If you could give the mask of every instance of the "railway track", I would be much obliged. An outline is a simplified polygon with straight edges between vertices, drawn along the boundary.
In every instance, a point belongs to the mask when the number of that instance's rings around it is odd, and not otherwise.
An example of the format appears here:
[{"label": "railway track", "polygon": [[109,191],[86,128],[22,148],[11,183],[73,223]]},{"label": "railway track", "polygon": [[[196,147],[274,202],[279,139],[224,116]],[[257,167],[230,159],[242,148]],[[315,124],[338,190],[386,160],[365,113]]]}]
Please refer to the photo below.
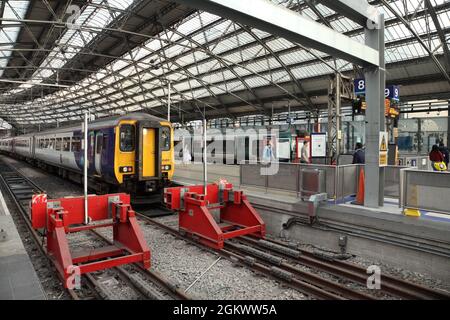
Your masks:
[{"label": "railway track", "polygon": [[[51,262],[52,257],[46,251],[45,246],[44,235],[32,228],[29,215],[29,203],[33,194],[39,193],[43,191],[39,186],[6,163],[0,161],[0,182],[3,188],[8,194],[11,200],[16,206],[20,222],[25,226],[27,231],[33,240],[42,257]],[[137,293],[135,294],[142,299],[162,300],[165,299],[188,300],[190,298],[180,290],[172,283],[154,271],[144,270],[136,264],[131,266],[117,267],[109,270],[115,273],[120,280]],[[83,285],[80,290],[66,289],[67,294],[74,300],[107,299],[116,299],[118,296],[99,281],[99,274],[94,273],[81,276]],[[111,243],[109,239],[97,232],[92,230],[87,234],[94,238],[98,241]],[[55,274],[59,275],[55,267],[50,263]]]},{"label": "railway track", "polygon": [[[257,272],[279,281],[288,286],[317,299],[362,299],[369,300],[378,296],[347,287],[344,283],[352,283],[364,288],[368,277],[365,268],[347,262],[316,255],[315,254],[273,239],[257,240],[253,238],[243,237],[227,243],[225,249],[219,252],[223,257],[248,267]],[[136,266],[128,266],[111,269],[121,281],[134,290],[141,299],[175,299],[184,300],[190,298],[171,283],[153,271],[144,270]],[[42,254],[49,258],[46,254],[41,235],[31,228],[28,212],[28,204],[33,193],[42,192],[41,188],[9,165],[0,162],[0,180],[16,205],[23,221],[27,227]],[[450,294],[428,288],[386,275],[382,275],[382,288],[379,292],[385,293],[391,296],[406,299],[450,299]],[[100,282],[96,274],[91,274],[84,277],[86,286],[81,291],[75,290],[68,290],[68,294],[74,299],[115,299],[115,295]],[[178,230],[140,214],[139,218],[167,231],[177,237],[217,254],[218,252],[208,248],[179,234]],[[108,238],[97,232],[93,231],[89,234],[93,241],[111,242]],[[325,273],[339,280],[339,282],[324,278],[317,274],[317,271]]]},{"label": "railway track", "polygon": [[[368,300],[376,299],[381,295],[387,295],[393,298],[410,299],[450,299],[450,294],[437,290],[412,283],[387,275],[381,275],[381,290],[371,291],[366,288],[366,284],[368,276],[366,269],[357,265],[343,261],[321,257],[302,249],[290,247],[279,241],[269,239],[261,240],[245,237],[226,242],[225,248],[220,251],[215,251],[181,234],[174,228],[144,215],[139,215],[139,218],[151,224],[168,232],[178,238],[182,239],[211,252],[217,253],[226,258],[246,266],[255,271],[280,281],[285,285],[318,299],[328,299],[343,300],[347,299]],[[338,282],[327,279],[317,274],[317,272],[325,273],[338,280]],[[350,282],[364,290],[356,290],[347,286]]]},{"label": "railway track", "polygon": [[[325,272],[337,277],[342,277],[352,281],[356,282],[365,286],[367,281],[367,270],[361,266],[337,259],[331,259],[326,257],[322,257],[303,249],[287,247],[285,243],[273,239],[257,240],[247,237],[239,239],[241,243],[250,245],[261,250],[268,250],[276,256],[290,262],[299,264]],[[427,300],[438,299],[450,299],[450,294],[443,291],[430,288],[387,275],[381,274],[381,291],[385,292],[400,298],[407,299],[423,299]]]}]

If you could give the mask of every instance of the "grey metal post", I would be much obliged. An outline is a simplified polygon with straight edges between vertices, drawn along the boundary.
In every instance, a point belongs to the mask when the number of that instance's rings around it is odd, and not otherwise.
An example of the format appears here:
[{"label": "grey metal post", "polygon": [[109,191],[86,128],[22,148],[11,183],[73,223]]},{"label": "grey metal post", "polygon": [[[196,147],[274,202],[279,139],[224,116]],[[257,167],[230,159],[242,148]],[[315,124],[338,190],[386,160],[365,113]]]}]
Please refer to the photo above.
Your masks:
[{"label": "grey metal post", "polygon": [[171,118],[170,120],[171,108],[171,83],[169,80],[168,85],[168,121],[170,122]]},{"label": "grey metal post", "polygon": [[384,168],[380,168],[379,163],[380,158],[379,155],[379,140],[380,132],[385,130],[384,94],[385,84],[385,59],[384,54],[385,50],[384,33],[385,24],[383,15],[380,15],[378,28],[366,28],[365,34],[366,38],[366,45],[379,51],[379,58],[380,60],[379,67],[368,67],[365,69],[367,106],[366,115],[366,147],[365,184],[365,206],[372,208],[377,208],[384,205]]},{"label": "grey metal post", "polygon": [[88,158],[88,121],[89,113],[87,110],[84,115],[84,223],[85,225],[89,224],[88,205]]},{"label": "grey metal post", "polygon": [[448,102],[448,110],[447,127],[447,141],[446,146],[448,147],[450,144],[450,99]]},{"label": "grey metal post", "polygon": [[203,120],[203,177],[204,191],[204,195],[207,195],[207,127],[206,129],[207,122],[205,117]]}]

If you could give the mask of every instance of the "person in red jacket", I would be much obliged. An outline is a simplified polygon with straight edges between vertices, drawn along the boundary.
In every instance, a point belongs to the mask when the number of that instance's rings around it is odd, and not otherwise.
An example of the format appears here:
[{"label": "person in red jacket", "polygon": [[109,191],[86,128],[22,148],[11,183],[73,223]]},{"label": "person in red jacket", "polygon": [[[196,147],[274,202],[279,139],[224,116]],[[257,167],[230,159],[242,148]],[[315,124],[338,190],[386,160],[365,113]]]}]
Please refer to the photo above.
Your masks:
[{"label": "person in red jacket", "polygon": [[430,161],[432,162],[432,166],[434,171],[440,171],[436,168],[435,163],[440,163],[444,162],[444,157],[442,153],[440,152],[439,147],[438,145],[433,145],[432,149],[429,155]]}]

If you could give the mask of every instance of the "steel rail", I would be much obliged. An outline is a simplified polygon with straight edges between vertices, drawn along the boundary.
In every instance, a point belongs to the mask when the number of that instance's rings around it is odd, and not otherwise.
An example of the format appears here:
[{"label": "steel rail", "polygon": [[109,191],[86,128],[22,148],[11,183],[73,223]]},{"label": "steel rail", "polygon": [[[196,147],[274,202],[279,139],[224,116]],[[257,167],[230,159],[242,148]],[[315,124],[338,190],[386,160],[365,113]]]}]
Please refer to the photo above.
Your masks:
[{"label": "steel rail", "polygon": [[[218,251],[213,250],[208,247],[181,234],[177,230],[173,228],[139,213],[136,213],[139,218],[154,225],[155,226],[168,232],[174,236],[195,245],[200,248],[216,255],[218,254],[234,262],[238,262],[243,265],[248,266],[250,269],[268,276],[282,282],[285,285],[308,295],[321,299],[327,299],[344,300],[348,298],[357,299],[373,299],[373,297],[367,296],[361,293],[355,292],[341,288],[338,284],[329,282],[325,279],[318,280],[315,275],[310,274],[303,278],[297,276],[302,273],[294,267],[289,271],[285,268],[265,262],[260,259],[256,259],[247,253],[240,252],[227,243],[228,248]],[[307,282],[305,278],[309,278]]]},{"label": "steel rail", "polygon": [[[298,278],[303,280],[313,285],[323,289],[327,291],[344,297],[349,299],[360,300],[375,300],[375,297],[349,288],[344,285],[342,285],[324,278],[310,272],[305,271],[295,266],[284,261],[282,261],[286,259],[281,259],[279,263],[278,267],[297,276]],[[232,243],[226,243],[225,246],[235,252],[238,252],[242,254],[248,254],[255,258],[259,258],[258,255],[243,250],[239,247]]]},{"label": "steel rail", "polygon": [[[25,223],[29,232],[30,232],[40,251],[51,263],[52,267],[61,281],[65,281],[60,276],[53,264],[51,257],[48,254],[41,239],[42,235],[32,228],[26,208],[25,200],[30,202],[32,193],[43,192],[42,188],[25,176],[18,170],[0,160],[0,181],[7,191],[18,210],[22,219]],[[165,279],[160,275],[152,271],[145,272],[139,267],[137,270],[153,283],[166,289],[170,295],[176,299],[183,300],[191,299],[182,292],[174,285],[169,281]],[[152,295],[153,291],[144,284],[139,285],[127,271],[119,267],[112,269],[119,273],[124,281],[138,293],[143,296],[150,299],[158,299],[157,294]],[[20,180],[28,185],[30,190],[30,196],[29,200],[24,199],[28,197],[22,196],[20,200],[12,190],[7,180],[4,176],[5,172],[5,168],[15,184]],[[96,296],[105,299],[109,298],[108,292],[104,290],[102,285],[98,283],[92,275],[87,274],[82,276],[90,288],[95,292]],[[80,296],[74,289],[66,289],[69,295],[75,300],[81,300]],[[94,230],[90,232],[110,244],[112,243],[109,240]]]},{"label": "steel rail", "polygon": [[[296,258],[289,256],[278,251],[272,251],[285,258],[313,268],[317,268],[334,275],[347,278],[365,285],[367,280],[367,271],[364,267],[344,261],[336,259],[329,259],[321,258],[313,253],[303,249],[296,248],[301,254]],[[450,294],[441,290],[438,290],[413,283],[388,275],[381,275],[382,286],[381,290],[399,297],[409,299],[450,299]],[[260,245],[257,240],[244,236],[241,240],[255,245],[266,250],[272,250]],[[277,245],[287,247],[284,242],[272,239],[264,239]]]},{"label": "steel rail", "polygon": [[[158,273],[147,269],[144,269],[138,265],[140,264],[135,263],[133,265],[136,271],[140,272],[144,276],[152,282],[157,285],[161,287],[166,291],[168,295],[172,296],[175,300],[190,300],[191,298],[183,292],[175,285],[171,282],[166,279]],[[95,234],[96,236],[104,242],[110,244],[114,244],[110,240],[95,230],[91,230],[91,233]],[[132,277],[130,275],[123,267],[119,268],[120,272],[131,280]],[[148,295],[144,289],[143,294]]]},{"label": "steel rail", "polygon": [[[19,215],[23,223],[25,223],[27,229],[40,252],[47,260],[51,262],[52,267],[58,276],[61,281],[63,281],[60,276],[53,264],[52,260],[46,250],[39,234],[32,227],[25,209],[12,191],[4,177],[4,166],[12,170],[7,172],[17,173],[9,166],[2,161],[0,161],[0,181],[4,188],[7,191],[10,198],[13,201],[19,212]],[[72,289],[66,289],[66,291],[70,296],[74,300],[81,300],[80,296]],[[22,176],[19,173],[18,176]]]},{"label": "steel rail", "polygon": [[[264,246],[264,251],[268,250],[284,259],[327,273],[340,278],[344,278],[362,285],[366,285],[368,276],[365,268],[357,265],[336,259],[332,260],[322,257],[318,257],[312,253],[302,249],[297,249],[300,254],[298,259],[278,251],[271,250]],[[382,275],[382,292],[404,299],[450,299],[450,294],[443,291],[404,281],[404,280],[388,275]],[[194,244],[205,250],[208,248],[197,242],[183,236],[175,229],[139,213],[138,216],[148,222],[169,232],[179,238]],[[280,264],[286,272],[296,273],[298,269],[287,263]],[[256,244],[259,241],[248,237],[237,238],[244,242]],[[292,250],[283,242],[271,239],[265,239],[265,240]],[[231,255],[227,250],[223,250],[227,256],[237,255],[234,251]],[[252,255],[247,253],[247,259],[239,259],[244,262],[248,262],[248,257]],[[334,286],[324,282],[322,286]],[[226,243],[227,249],[234,245]],[[216,253],[222,253],[211,250],[209,251]],[[337,287],[333,287],[333,290],[340,289]],[[346,292],[348,296],[352,292]]]}]

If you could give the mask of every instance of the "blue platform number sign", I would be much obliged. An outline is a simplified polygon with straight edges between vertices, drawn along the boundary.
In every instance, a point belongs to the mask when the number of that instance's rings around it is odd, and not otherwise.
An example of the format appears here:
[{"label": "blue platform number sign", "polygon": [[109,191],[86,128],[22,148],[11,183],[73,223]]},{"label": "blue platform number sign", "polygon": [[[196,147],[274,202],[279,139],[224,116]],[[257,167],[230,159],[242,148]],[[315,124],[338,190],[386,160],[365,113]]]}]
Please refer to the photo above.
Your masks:
[{"label": "blue platform number sign", "polygon": [[[385,90],[385,97],[394,100],[398,101],[400,98],[400,91],[398,86],[388,86]],[[366,86],[365,79],[355,79],[354,82],[355,94],[358,95],[365,95],[366,91]]]},{"label": "blue platform number sign", "polygon": [[399,87],[397,86],[388,86],[385,90],[385,97],[390,99],[393,100],[399,101],[400,95]]},{"label": "blue platform number sign", "polygon": [[365,79],[355,79],[354,82],[355,94],[357,95],[361,95],[365,94],[366,88]]}]

